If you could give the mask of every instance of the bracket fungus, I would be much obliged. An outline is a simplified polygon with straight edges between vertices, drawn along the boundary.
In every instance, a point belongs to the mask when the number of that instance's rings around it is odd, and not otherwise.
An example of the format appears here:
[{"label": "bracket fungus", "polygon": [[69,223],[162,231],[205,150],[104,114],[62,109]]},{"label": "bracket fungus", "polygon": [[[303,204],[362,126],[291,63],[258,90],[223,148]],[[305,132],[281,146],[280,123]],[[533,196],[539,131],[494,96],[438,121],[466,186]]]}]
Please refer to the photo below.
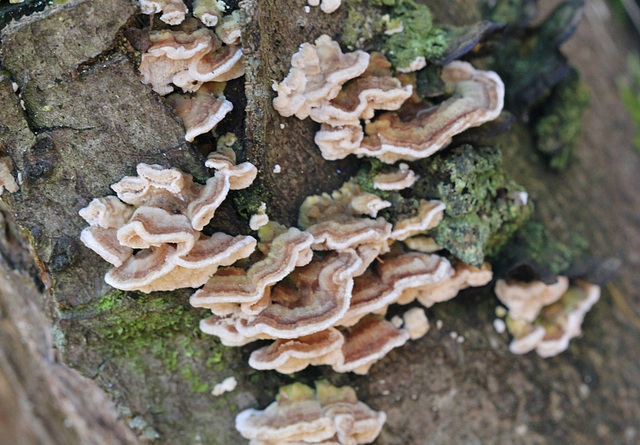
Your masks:
[{"label": "bracket fungus", "polygon": [[[221,266],[226,266],[250,255],[255,250],[256,240],[249,236],[232,236],[222,233],[216,233],[209,237],[200,232],[211,219],[230,189],[248,187],[255,177],[256,169],[249,162],[235,166],[235,159],[228,154],[217,152],[213,157],[217,159],[214,167],[218,169],[214,177],[210,178],[204,186],[195,183],[191,176],[173,168],[166,168],[156,165],[139,164],[137,168],[138,176],[124,178],[112,186],[118,197],[96,198],[78,213],[91,225],[83,230],[80,240],[114,266],[105,277],[105,281],[112,286],[124,290],[139,290],[143,292],[201,286]],[[134,249],[142,250],[134,254]]]},{"label": "bracket fungus", "polygon": [[167,103],[173,108],[175,113],[181,118],[186,129],[185,140],[192,142],[196,136],[209,132],[233,109],[233,105],[230,101],[226,100],[218,89],[215,83],[206,83],[192,96],[174,93],[167,97]]},{"label": "bracket fungus", "polygon": [[499,280],[496,285],[496,295],[510,309],[507,318],[507,328],[514,337],[508,349],[515,354],[522,354],[535,350],[542,357],[554,356],[566,350],[571,339],[581,334],[581,326],[586,314],[600,297],[600,287],[580,280],[570,283],[567,277],[559,276],[557,282],[549,285],[536,281],[529,283]]},{"label": "bracket fungus", "polygon": [[378,174],[374,177],[373,186],[376,189],[384,191],[395,191],[410,188],[419,178],[414,171],[410,169],[408,164],[404,163],[399,163],[397,170]]},{"label": "bracket fungus", "polygon": [[220,0],[193,0],[193,16],[199,19],[204,24],[209,27],[213,27],[217,25],[222,18],[224,12],[227,8],[226,4]]},{"label": "bracket fungus", "polygon": [[352,445],[372,443],[379,434],[386,419],[385,412],[376,412],[363,403],[358,401],[355,391],[349,387],[335,387],[325,381],[317,381],[315,390],[298,382],[281,388],[276,401],[263,410],[248,409],[237,415],[235,426],[242,436],[250,440],[250,445],[276,445],[317,443],[343,445]]},{"label": "bracket fungus", "polygon": [[160,20],[170,25],[177,25],[181,23],[185,20],[188,10],[183,0],[139,0],[142,13],[150,15],[158,13],[162,13]]},{"label": "bracket fungus", "polygon": [[343,54],[338,43],[334,41],[327,35],[323,35],[316,40],[315,44],[303,43],[291,59],[291,68],[286,78],[280,83],[273,82],[272,87],[278,94],[273,103],[274,108],[283,116],[290,116],[294,115],[300,119],[304,119],[309,116],[311,109],[319,106],[325,102],[335,98],[339,93],[344,83],[359,76],[366,70],[369,63],[369,54],[361,51]]},{"label": "bracket fungus", "polygon": [[0,156],[0,194],[1,196],[5,189],[10,193],[14,193],[18,191],[19,187],[16,181],[11,173],[13,166],[11,159],[7,156]]},{"label": "bracket fungus", "polygon": [[311,6],[316,6],[320,5],[321,10],[325,13],[329,14],[334,12],[339,8],[341,4],[341,0],[308,0],[308,4]]}]

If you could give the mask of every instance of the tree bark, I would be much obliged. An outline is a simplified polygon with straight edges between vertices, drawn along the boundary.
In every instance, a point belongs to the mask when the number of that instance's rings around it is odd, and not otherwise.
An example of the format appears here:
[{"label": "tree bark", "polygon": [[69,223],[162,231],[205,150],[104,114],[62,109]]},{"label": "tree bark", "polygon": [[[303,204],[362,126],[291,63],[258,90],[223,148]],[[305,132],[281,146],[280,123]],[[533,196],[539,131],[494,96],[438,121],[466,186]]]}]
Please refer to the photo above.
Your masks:
[{"label": "tree bark", "polygon": [[[125,0],[72,1],[33,15],[3,29],[1,55],[5,75],[0,78],[0,142],[14,164],[21,188],[16,194],[3,194],[0,273],[0,444],[162,443],[243,444],[232,423],[238,410],[270,404],[278,387],[292,379],[274,372],[255,372],[246,363],[252,347],[225,349],[215,338],[199,334],[197,322],[207,314],[188,306],[189,290],[149,295],[115,292],[102,279],[109,266],[80,244],[79,233],[86,224],[76,213],[93,198],[110,194],[109,185],[134,172],[136,163],[145,162],[177,167],[204,181],[208,176],[202,155],[183,140],[184,128],[159,96],[139,81],[133,60],[135,53],[122,34],[135,17],[135,4]],[[563,354],[546,360],[532,354],[517,357],[508,352],[508,335],[496,333],[492,326],[497,301],[490,290],[468,292],[428,310],[430,320],[442,320],[442,328],[389,354],[365,376],[339,375],[323,368],[305,370],[294,377],[308,383],[321,376],[336,384],[354,385],[361,400],[389,415],[378,444],[497,443],[636,443],[640,432],[640,374],[638,269],[640,265],[640,196],[636,193],[640,159],[630,144],[634,129],[616,93],[614,80],[625,68],[625,49],[637,44],[605,14],[606,2],[591,0],[575,37],[563,48],[592,90],[592,103],[572,166],[564,174],[551,173],[525,144],[503,146],[506,169],[530,192],[540,218],[560,236],[577,233],[589,240],[592,254],[620,257],[625,264],[585,321],[583,335]],[[294,225],[299,205],[306,195],[333,190],[357,169],[357,162],[325,162],[312,142],[316,123],[281,117],[272,107],[271,80],[284,78],[297,45],[325,33],[338,36],[346,13],[344,6],[330,16],[315,8],[305,14],[303,0],[258,0],[244,3],[250,21],[243,36],[246,58],[246,83],[234,84],[235,104],[245,104],[243,146],[240,154],[260,167],[256,194],[267,203],[277,221]],[[480,20],[480,2],[427,2],[438,20],[456,25]],[[232,375],[240,382],[235,391],[216,398],[209,394],[212,385]],[[228,203],[217,226],[237,234],[239,218]],[[542,1],[540,7],[547,10],[555,1]],[[463,344],[453,340],[452,333],[465,337]],[[277,163],[283,173],[272,172]]]}]

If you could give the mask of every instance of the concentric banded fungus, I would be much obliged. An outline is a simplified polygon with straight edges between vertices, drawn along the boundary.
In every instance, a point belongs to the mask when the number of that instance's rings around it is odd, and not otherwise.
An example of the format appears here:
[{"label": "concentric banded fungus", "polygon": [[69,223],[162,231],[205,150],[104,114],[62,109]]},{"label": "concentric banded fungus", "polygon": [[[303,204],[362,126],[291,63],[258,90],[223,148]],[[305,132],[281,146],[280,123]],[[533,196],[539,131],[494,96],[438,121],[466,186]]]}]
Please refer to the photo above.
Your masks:
[{"label": "concentric banded fungus", "polygon": [[270,345],[259,349],[252,353],[249,360],[250,366],[258,370],[273,369],[281,373],[291,373],[299,371],[310,365],[314,366],[335,363],[342,355],[341,349],[344,343],[344,338],[341,332],[334,328],[330,328],[314,334],[293,339],[279,339]]},{"label": "concentric banded fungus", "polygon": [[224,11],[226,10],[226,6],[224,2],[220,0],[193,0],[193,16],[199,19],[204,24],[209,27],[215,27],[221,19]]},{"label": "concentric banded fungus", "polygon": [[353,274],[361,265],[361,259],[352,251],[328,255],[324,260],[312,262],[306,266],[295,270],[284,280],[275,285],[271,290],[271,303],[257,315],[250,316],[239,311],[228,317],[212,317],[206,321],[208,330],[216,330],[212,325],[217,323],[223,326],[231,324],[241,336],[247,338],[268,336],[274,338],[294,338],[314,334],[332,326],[344,315],[349,305],[353,283]]},{"label": "concentric banded fungus", "polygon": [[347,331],[345,335],[345,342],[342,348],[342,359],[333,365],[333,369],[338,372],[353,372],[357,374],[366,374],[374,363],[382,358],[394,348],[404,345],[409,338],[409,333],[405,330],[395,328],[391,323],[376,315],[368,315]]},{"label": "concentric banded fungus", "polygon": [[167,97],[167,101],[174,110],[177,115],[181,118],[186,128],[185,140],[192,142],[196,136],[211,131],[233,108],[233,104],[224,98],[215,84],[204,84],[192,97],[185,95],[175,93]]},{"label": "concentric banded fungus", "polygon": [[282,280],[298,266],[303,266],[310,261],[309,255],[313,237],[307,233],[291,227],[289,230],[278,236],[271,242],[269,254],[263,259],[253,264],[247,272],[241,271],[237,274],[215,274],[204,286],[191,297],[190,302],[194,307],[205,307],[213,310],[221,304],[254,304],[264,297],[267,288]]},{"label": "concentric banded fungus", "polygon": [[434,108],[418,111],[413,119],[403,121],[397,114],[389,113],[382,114],[373,122],[365,127],[366,136],[363,140],[361,148],[354,154],[376,157],[387,163],[392,163],[400,159],[413,160],[428,157],[450,142],[452,137],[468,128],[478,126],[498,117],[502,109],[504,100],[504,84],[495,72],[476,70],[467,62],[455,61],[443,67],[441,78],[447,86],[454,89],[453,96]]},{"label": "concentric banded fungus", "polygon": [[140,0],[141,13],[152,15],[150,14],[162,13],[161,20],[170,25],[178,25],[186,18],[187,8],[182,0]]},{"label": "concentric banded fungus", "polygon": [[311,6],[316,6],[320,5],[321,10],[325,13],[329,13],[329,14],[333,12],[339,8],[341,4],[341,0],[308,0],[308,4]]},{"label": "concentric banded fungus", "polygon": [[497,280],[495,288],[496,295],[499,299],[509,310],[510,317],[514,319],[519,319],[530,322],[533,322],[540,312],[543,307],[556,302],[566,293],[569,285],[569,281],[567,277],[560,276],[554,284],[548,285],[540,281],[535,281],[527,283],[523,282],[508,282],[504,280]]},{"label": "concentric banded fungus", "polygon": [[423,233],[430,229],[435,228],[442,219],[445,208],[445,204],[437,200],[425,201],[420,202],[417,215],[410,218],[400,220],[396,223],[390,236],[392,239],[402,241],[412,236]]},{"label": "concentric banded fungus", "polygon": [[242,63],[242,51],[240,47],[235,45],[228,45],[224,46],[211,30],[205,28],[190,32],[168,30],[154,31],[150,33],[151,45],[143,55],[139,68],[143,83],[152,85],[154,91],[161,95],[165,95],[174,90],[172,84],[187,92],[196,92],[204,82],[222,82],[237,78],[244,74],[244,67]]},{"label": "concentric banded fungus", "polygon": [[330,101],[326,101],[311,109],[309,115],[316,122],[329,124],[333,126],[360,125],[360,119],[368,119],[373,118],[375,110],[397,110],[412,94],[413,88],[411,84],[403,86],[399,80],[392,76],[391,65],[381,53],[375,52],[370,55],[368,68],[359,77],[346,83],[335,98]]},{"label": "concentric banded fungus", "polygon": [[416,299],[425,307],[431,307],[433,304],[449,300],[454,297],[463,289],[470,287],[476,287],[485,285],[490,282],[493,276],[490,266],[487,262],[480,268],[473,267],[462,263],[457,263],[449,276],[438,282],[431,285],[423,286],[417,289],[410,289],[404,293],[399,300],[400,303],[407,303]]},{"label": "concentric banded fungus", "polygon": [[311,109],[334,98],[338,95],[343,84],[349,80],[358,77],[366,70],[369,62],[369,54],[362,51],[343,54],[338,43],[334,41],[327,35],[323,35],[315,41],[315,45],[308,43],[304,43],[300,46],[299,51],[292,56],[291,62],[292,66],[286,78],[280,83],[275,83],[271,86],[278,94],[273,103],[275,109],[283,116],[290,116],[294,115],[300,119],[304,119],[309,116]]},{"label": "concentric banded fungus", "polygon": [[[554,356],[567,349],[571,339],[581,334],[581,325],[586,314],[600,297],[600,290],[599,286],[580,281],[576,281],[567,287],[568,280],[564,277],[559,277],[558,281],[550,286],[539,282],[529,283],[521,283],[513,282],[500,284],[500,294],[510,296],[508,300],[511,305],[507,321],[508,330],[514,337],[509,347],[511,352],[517,354],[523,354],[535,349],[538,354],[543,357]],[[529,298],[525,299],[528,294]]]},{"label": "concentric banded fungus", "polygon": [[417,181],[418,177],[409,167],[407,163],[400,163],[397,170],[379,174],[374,177],[373,186],[376,189],[386,191],[394,191],[409,188]]},{"label": "concentric banded fungus", "polygon": [[240,13],[239,11],[235,11],[231,14],[223,17],[222,22],[216,28],[216,33],[223,43],[230,45],[237,44],[240,40],[242,31]]},{"label": "concentric banded fungus", "polygon": [[[147,293],[156,290],[171,290],[183,287],[200,287],[221,266],[230,265],[239,259],[249,256],[255,248],[256,242],[252,237],[242,236],[233,237],[219,232],[208,238],[199,232],[210,220],[233,184],[247,187],[255,177],[255,167],[248,163],[237,166],[229,156],[222,153],[215,153],[217,157],[226,159],[226,163],[218,162],[218,170],[205,186],[195,184],[191,176],[176,169],[167,169],[157,165],[138,164],[138,177],[126,177],[112,186],[120,199],[113,197],[97,198],[78,213],[91,225],[81,233],[81,240],[90,248],[116,267],[107,273],[104,280],[112,286],[124,290],[140,290]],[[134,255],[132,249],[144,249]]]},{"label": "concentric banded fungus", "polygon": [[386,163],[393,163],[399,160],[413,160],[425,158],[433,154],[449,143],[453,136],[471,127],[478,126],[497,117],[502,110],[504,98],[504,85],[498,75],[493,72],[476,70],[467,62],[455,61],[442,68],[442,79],[448,87],[454,90],[453,96],[436,106],[417,111],[412,118],[401,117],[398,113],[388,112],[381,115],[365,127],[366,135],[357,149],[339,153],[338,148],[349,147],[349,141],[359,140],[359,129],[353,126],[334,129],[324,125],[321,130],[322,134],[315,138],[326,159],[340,159],[352,154],[359,156],[375,157]]},{"label": "concentric banded fungus", "polygon": [[379,434],[386,419],[385,412],[376,412],[358,400],[354,390],[349,387],[337,388],[324,381],[316,382],[316,390],[300,383],[289,385],[280,389],[277,400],[262,411],[251,409],[241,412],[236,418],[236,429],[254,445],[276,445],[316,443],[344,445],[352,445],[372,443]]},{"label": "concentric banded fungus", "polygon": [[384,313],[389,305],[396,303],[402,294],[409,289],[416,289],[439,282],[446,278],[452,269],[449,261],[442,257],[418,253],[409,253],[395,257],[385,258],[383,263],[378,263],[364,274],[355,278],[353,293],[349,309],[343,318],[338,322],[338,326],[351,326],[370,313]]}]

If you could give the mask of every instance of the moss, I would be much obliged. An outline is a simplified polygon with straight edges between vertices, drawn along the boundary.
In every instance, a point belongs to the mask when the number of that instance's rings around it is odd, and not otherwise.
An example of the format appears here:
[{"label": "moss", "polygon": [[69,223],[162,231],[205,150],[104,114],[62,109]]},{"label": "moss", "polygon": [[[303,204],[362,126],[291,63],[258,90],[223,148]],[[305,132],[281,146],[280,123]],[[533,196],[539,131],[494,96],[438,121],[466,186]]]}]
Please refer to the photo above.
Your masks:
[{"label": "moss", "polygon": [[557,170],[564,170],[567,166],[572,152],[577,143],[582,126],[582,115],[588,106],[590,99],[589,92],[586,86],[580,79],[576,69],[571,69],[569,74],[554,88],[549,98],[537,111],[533,124],[533,132],[536,143],[536,148],[548,161],[550,166]]},{"label": "moss", "polygon": [[445,202],[446,208],[443,220],[432,232],[434,239],[460,260],[472,265],[479,266],[488,257],[494,256],[532,212],[532,203],[524,204],[522,198],[523,188],[507,177],[502,168],[502,157],[499,149],[495,147],[481,147],[475,148],[469,145],[462,145],[417,163],[416,166],[421,178],[414,187],[413,198],[424,199],[437,199]]}]

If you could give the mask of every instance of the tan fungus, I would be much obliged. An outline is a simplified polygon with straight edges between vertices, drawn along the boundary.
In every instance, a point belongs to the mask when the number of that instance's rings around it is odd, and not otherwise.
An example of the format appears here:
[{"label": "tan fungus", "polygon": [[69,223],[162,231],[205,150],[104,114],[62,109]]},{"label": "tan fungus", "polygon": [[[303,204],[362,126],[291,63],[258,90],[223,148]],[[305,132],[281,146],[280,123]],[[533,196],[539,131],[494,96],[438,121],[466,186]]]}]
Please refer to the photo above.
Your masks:
[{"label": "tan fungus", "polygon": [[290,116],[294,115],[300,119],[304,119],[309,116],[311,109],[334,98],[338,95],[343,84],[349,80],[358,77],[366,70],[369,62],[369,54],[362,51],[343,54],[338,43],[334,41],[327,35],[323,35],[316,40],[315,44],[303,43],[291,59],[291,68],[286,78],[280,83],[273,83],[272,88],[278,93],[273,102],[274,107],[282,116]]},{"label": "tan fungus", "polygon": [[160,20],[170,25],[178,25],[186,18],[187,8],[182,0],[140,0],[141,13],[152,15],[150,14],[162,13]]}]

